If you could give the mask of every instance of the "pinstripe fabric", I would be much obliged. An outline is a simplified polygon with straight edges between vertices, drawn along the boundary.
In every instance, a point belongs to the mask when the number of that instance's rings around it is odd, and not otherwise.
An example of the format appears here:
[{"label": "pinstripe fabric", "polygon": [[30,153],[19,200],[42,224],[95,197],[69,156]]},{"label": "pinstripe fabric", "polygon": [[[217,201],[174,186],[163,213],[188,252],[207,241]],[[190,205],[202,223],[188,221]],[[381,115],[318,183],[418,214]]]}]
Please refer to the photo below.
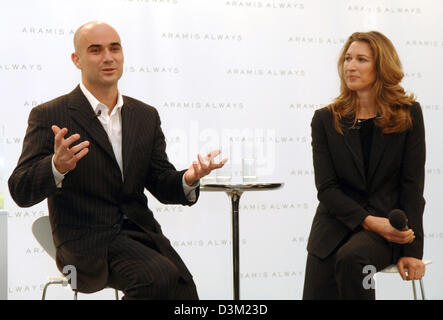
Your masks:
[{"label": "pinstripe fabric", "polygon": [[[28,207],[36,204],[47,198],[54,242],[57,248],[57,265],[60,270],[66,265],[71,264],[77,268],[78,276],[78,288],[80,292],[94,292],[104,288],[108,278],[108,246],[120,231],[122,216],[125,215],[150,236],[158,251],[172,261],[182,278],[187,281],[192,281],[192,276],[164,235],[147,204],[147,199],[143,192],[146,187],[161,203],[172,204],[193,205],[186,198],[183,191],[182,178],[185,171],[177,171],[168,160],[165,150],[166,145],[158,113],[154,108],[134,99],[124,96],[124,105],[122,109],[122,148],[124,183],[107,134],[78,86],[70,93],[43,104],[33,109],[30,114],[22,152],[17,165],[8,181],[11,196],[20,207]],[[86,140],[90,141],[89,153],[77,163],[77,167],[65,175],[61,190],[56,187],[51,167],[54,144],[54,135],[50,126],[55,124],[61,128],[66,127],[69,131],[66,137],[77,132],[81,137],[80,142]],[[199,196],[199,188],[195,194]]]},{"label": "pinstripe fabric", "polygon": [[197,299],[198,297],[194,282],[190,282],[180,281],[180,276],[179,271],[173,262],[168,258],[160,254],[155,250],[156,246],[152,238],[135,225],[131,226],[131,223],[126,220],[123,225],[122,230],[110,244],[108,249],[109,269],[109,275],[108,286],[121,290],[125,293],[124,299]]}]

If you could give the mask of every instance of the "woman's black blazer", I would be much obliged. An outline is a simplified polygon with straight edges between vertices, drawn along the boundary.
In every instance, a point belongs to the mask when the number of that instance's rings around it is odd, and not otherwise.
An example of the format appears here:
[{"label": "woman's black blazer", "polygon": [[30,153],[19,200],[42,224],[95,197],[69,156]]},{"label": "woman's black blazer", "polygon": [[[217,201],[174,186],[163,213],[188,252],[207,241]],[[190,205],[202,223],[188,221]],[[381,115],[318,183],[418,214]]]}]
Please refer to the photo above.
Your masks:
[{"label": "woman's black blazer", "polygon": [[401,133],[383,134],[379,127],[374,125],[372,145],[366,178],[359,133],[358,129],[344,129],[344,135],[339,134],[334,127],[332,114],[327,107],[317,110],[312,119],[312,141],[314,172],[319,204],[313,222],[307,248],[308,252],[320,258],[324,258],[331,254],[347,236],[361,229],[361,223],[367,215],[386,217],[391,210],[396,208],[404,210],[408,218],[408,225],[414,232],[416,237],[412,243],[400,246],[399,256],[409,256],[421,259],[423,254],[423,228],[422,219],[425,202],[423,197],[425,166],[425,135],[422,111],[418,102],[409,107],[413,122],[412,128]]}]

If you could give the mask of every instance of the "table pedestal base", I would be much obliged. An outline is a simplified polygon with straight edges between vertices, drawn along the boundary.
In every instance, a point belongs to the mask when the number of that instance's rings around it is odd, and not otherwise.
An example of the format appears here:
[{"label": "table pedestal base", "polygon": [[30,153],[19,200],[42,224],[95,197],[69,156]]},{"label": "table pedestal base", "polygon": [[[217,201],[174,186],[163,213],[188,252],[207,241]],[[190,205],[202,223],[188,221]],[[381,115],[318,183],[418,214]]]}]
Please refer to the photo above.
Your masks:
[{"label": "table pedestal base", "polygon": [[228,196],[229,196],[231,200],[232,214],[232,238],[233,260],[233,300],[240,300],[239,283],[239,269],[240,271],[239,262],[239,206],[240,198],[243,192],[237,190],[226,192]]},{"label": "table pedestal base", "polygon": [[231,200],[232,214],[232,237],[233,259],[233,300],[240,300],[240,274],[239,251],[239,204],[241,195],[246,191],[260,191],[277,189],[283,186],[283,183],[279,182],[275,183],[253,182],[255,183],[239,184],[205,184],[200,187],[200,191],[219,192],[225,192]]}]

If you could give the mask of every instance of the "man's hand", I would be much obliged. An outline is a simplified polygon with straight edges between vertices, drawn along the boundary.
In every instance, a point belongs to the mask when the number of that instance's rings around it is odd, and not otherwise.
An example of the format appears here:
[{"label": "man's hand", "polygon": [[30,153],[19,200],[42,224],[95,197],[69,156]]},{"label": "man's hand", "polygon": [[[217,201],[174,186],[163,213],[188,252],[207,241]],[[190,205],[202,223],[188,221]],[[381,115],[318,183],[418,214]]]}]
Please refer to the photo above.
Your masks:
[{"label": "man's hand", "polygon": [[[426,266],[422,261],[422,260],[411,257],[402,257],[398,260],[397,265],[398,269],[401,276],[403,280],[421,280],[425,273]],[[408,270],[407,273],[407,277],[406,275],[405,268],[409,269]]]},{"label": "man's hand", "polygon": [[373,216],[369,215],[363,220],[362,225],[365,230],[373,231],[377,233],[390,242],[401,244],[405,244],[409,243],[413,241],[415,237],[414,233],[412,229],[405,231],[400,231],[396,229],[392,226],[387,218]]},{"label": "man's hand", "polygon": [[213,162],[214,158],[218,156],[221,152],[221,150],[215,150],[210,152],[207,156],[203,157],[198,153],[198,162],[194,161],[187,171],[185,173],[184,177],[187,185],[191,186],[198,181],[203,177],[209,174],[212,170],[220,168],[228,161],[227,157],[218,163]]},{"label": "man's hand", "polygon": [[70,137],[66,139],[64,138],[68,131],[67,128],[60,129],[58,126],[54,125],[51,128],[55,135],[54,150],[54,165],[58,172],[64,174],[69,171],[73,170],[76,166],[78,161],[86,155],[89,151],[88,147],[89,145],[89,141],[84,141],[71,148],[69,146],[75,142],[80,139],[80,134],[74,134],[70,136]]}]

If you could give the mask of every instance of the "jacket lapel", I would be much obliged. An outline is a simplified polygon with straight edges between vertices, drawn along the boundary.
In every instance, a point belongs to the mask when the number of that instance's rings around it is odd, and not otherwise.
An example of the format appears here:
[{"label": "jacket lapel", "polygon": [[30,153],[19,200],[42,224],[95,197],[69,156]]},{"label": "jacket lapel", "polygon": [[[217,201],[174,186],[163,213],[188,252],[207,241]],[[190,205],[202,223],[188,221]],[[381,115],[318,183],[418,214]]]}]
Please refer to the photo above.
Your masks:
[{"label": "jacket lapel", "polygon": [[135,143],[137,139],[137,125],[139,122],[136,118],[136,114],[133,106],[124,96],[124,104],[121,110],[122,124],[122,148],[123,170],[124,178],[125,182],[127,181],[129,165],[132,156]]},{"label": "jacket lapel", "polygon": [[349,129],[345,131],[344,136],[345,143],[350,151],[356,167],[358,171],[363,182],[366,183],[363,155],[361,145],[359,131],[354,129]]},{"label": "jacket lapel", "polygon": [[72,119],[90,135],[91,139],[95,141],[97,145],[101,147],[114,161],[116,165],[118,165],[111,145],[108,137],[102,125],[95,115],[95,114],[89,102],[82,92],[78,85],[68,96],[68,106]]},{"label": "jacket lapel", "polygon": [[379,165],[383,155],[388,145],[390,145],[393,140],[394,134],[390,134],[384,135],[380,127],[374,125],[370,158],[368,172],[368,176],[367,178],[369,182],[374,175]]}]

